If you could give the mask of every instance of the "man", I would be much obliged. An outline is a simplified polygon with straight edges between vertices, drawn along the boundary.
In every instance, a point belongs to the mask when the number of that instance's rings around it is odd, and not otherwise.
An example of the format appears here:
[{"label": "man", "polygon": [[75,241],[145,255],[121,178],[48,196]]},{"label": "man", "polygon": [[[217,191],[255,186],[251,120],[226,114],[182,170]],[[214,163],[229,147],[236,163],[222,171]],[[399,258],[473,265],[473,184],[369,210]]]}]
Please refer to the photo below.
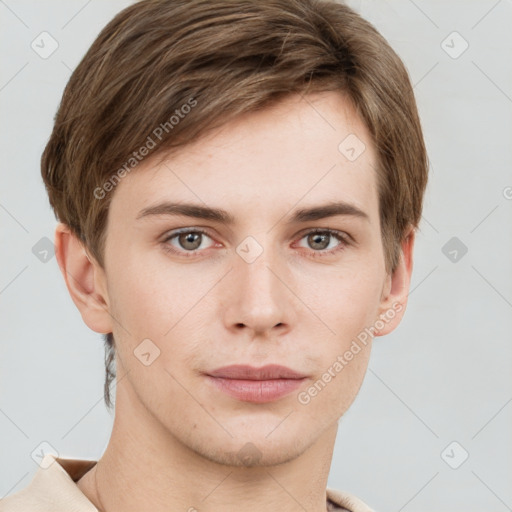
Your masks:
[{"label": "man", "polygon": [[99,462],[59,458],[48,453],[30,486],[0,502],[0,510],[152,511],[367,511],[371,509],[351,493],[326,488],[339,419],[357,396],[367,367],[373,337],[391,332],[399,323],[407,305],[415,230],[420,219],[428,164],[412,88],[403,63],[376,30],[348,7],[328,0],[205,1],[143,0],[123,10],[104,28],[71,77],[56,116],[54,130],[42,157],[42,175],[59,222],[55,234],[56,256],[72,299],[89,328],[107,336],[105,401],[109,406],[114,357],[117,377],[114,428],[108,445]]}]

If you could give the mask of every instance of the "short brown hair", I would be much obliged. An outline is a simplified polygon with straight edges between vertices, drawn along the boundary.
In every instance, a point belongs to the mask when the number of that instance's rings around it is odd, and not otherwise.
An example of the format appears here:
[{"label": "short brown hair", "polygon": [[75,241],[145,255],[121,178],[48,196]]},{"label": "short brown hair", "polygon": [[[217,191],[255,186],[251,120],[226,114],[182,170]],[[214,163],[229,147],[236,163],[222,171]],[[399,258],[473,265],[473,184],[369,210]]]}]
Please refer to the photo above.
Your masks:
[{"label": "short brown hair", "polygon": [[[142,0],[122,10],[102,30],[73,73],[65,89],[51,136],[42,156],[41,168],[49,199],[58,219],[68,225],[102,267],[106,220],[116,181],[131,170],[135,153],[155,142],[155,154],[186,144],[241,114],[267,107],[292,93],[339,91],[349,97],[371,134],[378,158],[379,207],[382,237],[387,271],[394,271],[400,256],[400,245],[410,226],[417,227],[421,216],[423,197],[427,181],[428,161],[413,91],[405,66],[391,47],[372,25],[346,5],[330,0]],[[114,341],[111,333],[105,336],[106,350],[105,403],[111,408],[110,383],[113,379]]]}]

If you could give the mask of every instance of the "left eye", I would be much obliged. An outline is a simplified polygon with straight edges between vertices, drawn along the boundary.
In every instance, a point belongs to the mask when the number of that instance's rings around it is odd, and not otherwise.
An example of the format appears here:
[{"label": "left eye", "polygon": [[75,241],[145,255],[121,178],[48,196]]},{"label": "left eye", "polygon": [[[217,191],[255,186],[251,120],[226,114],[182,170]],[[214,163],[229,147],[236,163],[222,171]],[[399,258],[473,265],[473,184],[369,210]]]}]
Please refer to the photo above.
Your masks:
[{"label": "left eye", "polygon": [[[329,230],[317,230],[305,234],[300,240],[306,239],[306,243],[313,249],[317,252],[323,251],[328,252],[338,249],[340,245],[343,246],[347,242],[344,236],[340,233]],[[333,247],[331,244],[332,241],[336,242]]]}]

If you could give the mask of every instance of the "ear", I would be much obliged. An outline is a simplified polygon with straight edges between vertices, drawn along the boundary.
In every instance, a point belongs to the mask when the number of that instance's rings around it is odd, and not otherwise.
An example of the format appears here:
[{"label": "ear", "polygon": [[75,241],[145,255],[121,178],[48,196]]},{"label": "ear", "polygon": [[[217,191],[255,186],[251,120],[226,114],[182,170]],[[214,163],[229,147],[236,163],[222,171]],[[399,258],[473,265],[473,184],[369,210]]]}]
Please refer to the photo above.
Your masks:
[{"label": "ear", "polygon": [[70,229],[67,225],[60,223],[56,226],[55,237],[55,255],[71,298],[79,310],[83,320],[89,328],[98,333],[107,333],[112,332],[113,323],[109,310],[105,273],[99,265],[87,252],[83,244]]},{"label": "ear", "polygon": [[374,323],[379,326],[376,330],[376,336],[380,336],[388,334],[394,330],[399,324],[405,312],[408,298],[411,277],[413,265],[413,252],[415,237],[415,231],[412,226],[402,242],[399,262],[395,270],[392,275],[388,275],[383,289],[379,311],[379,319]]}]

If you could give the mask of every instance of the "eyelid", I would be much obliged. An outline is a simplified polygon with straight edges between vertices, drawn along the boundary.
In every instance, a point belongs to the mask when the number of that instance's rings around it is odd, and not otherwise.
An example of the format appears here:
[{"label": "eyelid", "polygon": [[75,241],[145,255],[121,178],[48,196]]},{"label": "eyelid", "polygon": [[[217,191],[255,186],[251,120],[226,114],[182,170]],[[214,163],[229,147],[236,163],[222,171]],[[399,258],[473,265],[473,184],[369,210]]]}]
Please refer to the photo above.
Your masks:
[{"label": "eyelid", "polygon": [[168,231],[163,235],[163,241],[166,241],[178,235],[185,233],[196,232],[204,234],[211,238],[212,237],[206,228],[198,227],[186,227],[184,228],[178,228],[174,230]]},{"label": "eyelid", "polygon": [[347,242],[356,243],[355,239],[347,232],[345,231],[332,228],[324,227],[315,227],[311,228],[307,228],[299,233],[300,239],[307,235],[318,232],[321,233],[329,233],[334,236],[338,236]]}]

